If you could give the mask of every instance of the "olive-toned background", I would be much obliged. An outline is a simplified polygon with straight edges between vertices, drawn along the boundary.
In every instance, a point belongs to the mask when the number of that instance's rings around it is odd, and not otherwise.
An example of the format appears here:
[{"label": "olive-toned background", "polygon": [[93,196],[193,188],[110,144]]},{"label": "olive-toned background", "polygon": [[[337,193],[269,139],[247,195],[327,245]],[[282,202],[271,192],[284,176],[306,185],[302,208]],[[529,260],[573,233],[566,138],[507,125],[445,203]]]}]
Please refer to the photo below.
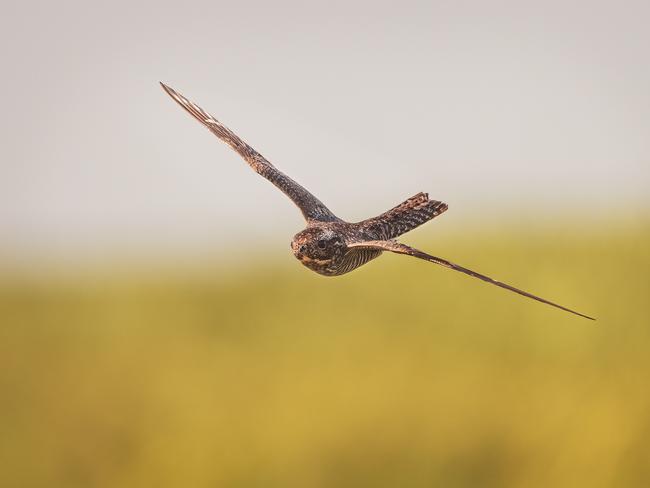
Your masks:
[{"label": "olive-toned background", "polygon": [[595,323],[523,298],[453,272],[399,256],[385,256],[354,273],[337,279],[317,276],[300,266],[260,253],[236,271],[218,261],[196,268],[65,273],[14,278],[0,288],[0,356],[2,485],[7,486],[279,486],[540,486],[645,486],[650,479],[648,439],[650,424],[649,294],[650,234],[647,225],[614,229],[614,233],[554,229],[538,233],[504,229],[436,238],[423,232],[414,241],[422,247],[440,249],[464,263],[598,317]]}]

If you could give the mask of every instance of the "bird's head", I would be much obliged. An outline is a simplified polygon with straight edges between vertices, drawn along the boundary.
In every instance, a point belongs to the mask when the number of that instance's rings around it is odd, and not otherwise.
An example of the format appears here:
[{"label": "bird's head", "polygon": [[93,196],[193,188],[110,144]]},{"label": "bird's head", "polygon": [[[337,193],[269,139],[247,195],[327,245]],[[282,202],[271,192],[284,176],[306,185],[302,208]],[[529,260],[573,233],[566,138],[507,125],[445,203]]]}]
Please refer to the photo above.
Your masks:
[{"label": "bird's head", "polygon": [[338,265],[345,253],[346,247],[344,240],[341,235],[330,229],[314,228],[307,228],[294,236],[291,244],[291,248],[296,258],[305,266],[318,273],[325,275],[332,275],[337,274]]}]

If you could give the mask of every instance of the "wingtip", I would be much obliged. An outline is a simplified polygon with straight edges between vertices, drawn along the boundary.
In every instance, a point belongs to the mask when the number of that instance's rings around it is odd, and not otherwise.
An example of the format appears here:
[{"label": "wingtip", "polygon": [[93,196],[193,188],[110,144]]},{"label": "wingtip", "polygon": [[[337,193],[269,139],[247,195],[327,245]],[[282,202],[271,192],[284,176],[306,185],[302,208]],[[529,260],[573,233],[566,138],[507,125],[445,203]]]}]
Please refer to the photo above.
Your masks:
[{"label": "wingtip", "polygon": [[164,83],[160,81],[159,82],[159,83],[163,90],[173,99],[182,104],[180,100],[183,98],[178,92],[169,86]]},{"label": "wingtip", "polygon": [[580,313],[570,309],[565,309],[568,311],[574,314],[584,318],[588,319],[592,321],[596,321],[596,318],[594,317],[589,316],[585,314]]}]

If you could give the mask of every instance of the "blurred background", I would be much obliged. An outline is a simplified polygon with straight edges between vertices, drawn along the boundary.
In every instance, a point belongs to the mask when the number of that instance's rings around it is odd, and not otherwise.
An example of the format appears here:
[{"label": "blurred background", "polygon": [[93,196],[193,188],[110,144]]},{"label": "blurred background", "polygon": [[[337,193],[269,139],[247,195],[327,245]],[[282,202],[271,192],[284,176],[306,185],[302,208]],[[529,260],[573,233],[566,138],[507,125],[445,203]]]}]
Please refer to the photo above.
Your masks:
[{"label": "blurred background", "polygon": [[[3,6],[0,35],[3,64],[0,166],[0,485],[10,487],[271,486],[630,487],[650,485],[650,67],[650,4],[641,1],[339,2],[217,2],[10,2]],[[353,222],[382,212],[422,190],[450,205],[448,213],[403,238],[405,242],[598,318],[596,324],[412,258],[388,255],[344,277],[323,278],[302,267],[289,252],[289,241],[304,223],[291,202],[172,102],[157,84],[168,83],[220,119],[279,167],[312,191],[342,218]]]}]

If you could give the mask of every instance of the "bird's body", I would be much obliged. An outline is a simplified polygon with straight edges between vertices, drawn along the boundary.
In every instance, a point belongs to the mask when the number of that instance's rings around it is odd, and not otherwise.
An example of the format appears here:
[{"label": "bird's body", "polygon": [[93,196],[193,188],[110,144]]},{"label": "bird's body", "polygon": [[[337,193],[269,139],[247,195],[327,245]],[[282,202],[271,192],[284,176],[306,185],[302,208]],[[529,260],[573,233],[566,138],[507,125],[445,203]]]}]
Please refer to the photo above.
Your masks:
[{"label": "bird's body", "polygon": [[295,235],[291,243],[291,248],[296,258],[306,267],[324,276],[338,276],[349,272],[377,257],[383,252],[379,250],[364,250],[352,252],[349,245],[354,242],[358,241],[359,233],[356,225],[344,222],[334,222],[332,223],[314,224]]},{"label": "bird's body", "polygon": [[358,247],[361,243],[373,241],[389,241],[409,231],[446,211],[447,205],[439,201],[429,200],[428,195],[421,192],[379,216],[356,223],[351,223],[341,220],[322,222],[315,221],[309,222],[307,228],[295,235],[291,244],[294,255],[309,269],[326,276],[335,276],[347,273],[381,255],[384,250]]},{"label": "bird's body", "polygon": [[301,211],[307,223],[306,227],[292,238],[291,248],[296,258],[309,269],[325,276],[338,276],[349,272],[378,257],[385,251],[413,256],[466,274],[535,300],[589,319],[593,318],[531,294],[440,258],[435,257],[396,241],[397,237],[423,224],[446,211],[448,207],[445,203],[430,199],[426,193],[419,193],[378,216],[354,223],[347,222],[333,214],[324,204],[308,191],[278,169],[215,118],[171,88],[161,83],[164,90],[184,109],[237,152],[256,172],[270,181],[294,202]]}]

